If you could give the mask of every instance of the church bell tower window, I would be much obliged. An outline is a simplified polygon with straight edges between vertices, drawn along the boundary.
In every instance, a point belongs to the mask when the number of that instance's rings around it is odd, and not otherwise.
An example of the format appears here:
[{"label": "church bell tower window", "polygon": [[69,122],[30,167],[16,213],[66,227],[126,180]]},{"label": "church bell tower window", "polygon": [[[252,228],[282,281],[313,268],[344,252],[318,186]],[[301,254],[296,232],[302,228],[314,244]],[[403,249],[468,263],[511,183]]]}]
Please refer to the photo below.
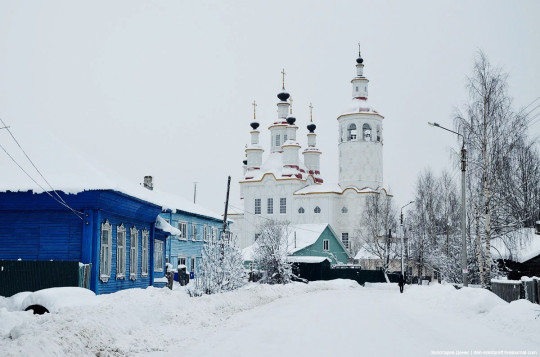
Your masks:
[{"label": "church bell tower window", "polygon": [[357,137],[356,126],[355,124],[350,124],[348,127],[347,132],[348,130],[348,135],[347,139],[348,141],[352,141],[356,140]]},{"label": "church bell tower window", "polygon": [[315,206],[314,213],[318,213],[317,214],[321,212],[321,210],[319,206],[317,206],[316,208]]},{"label": "church bell tower window", "polygon": [[363,140],[366,141],[371,141],[371,129],[370,125],[366,123],[365,125],[364,123],[362,130],[363,128]]},{"label": "church bell tower window", "polygon": [[303,207],[301,207],[298,209],[298,213],[300,214],[303,214],[305,211]]}]

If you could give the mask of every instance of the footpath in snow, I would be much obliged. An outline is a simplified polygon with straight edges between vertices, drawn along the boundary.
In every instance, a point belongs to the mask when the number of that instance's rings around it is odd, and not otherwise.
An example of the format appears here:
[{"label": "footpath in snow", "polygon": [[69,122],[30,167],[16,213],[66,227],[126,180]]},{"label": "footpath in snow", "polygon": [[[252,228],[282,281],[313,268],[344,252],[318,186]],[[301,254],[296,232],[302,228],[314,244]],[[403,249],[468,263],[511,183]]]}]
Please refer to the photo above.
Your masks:
[{"label": "footpath in snow", "polygon": [[282,356],[422,356],[445,355],[537,355],[540,351],[540,306],[524,300],[507,303],[485,290],[469,288],[457,290],[450,286],[407,286],[404,294],[400,294],[396,284],[376,284],[363,287],[352,281],[337,280],[328,282],[297,283],[284,286],[273,286],[253,284],[234,292],[191,298],[182,290],[154,289],[136,289],[96,297],[93,305],[67,307],[55,313],[38,316],[28,312],[14,311],[10,299],[0,298],[0,356]]}]

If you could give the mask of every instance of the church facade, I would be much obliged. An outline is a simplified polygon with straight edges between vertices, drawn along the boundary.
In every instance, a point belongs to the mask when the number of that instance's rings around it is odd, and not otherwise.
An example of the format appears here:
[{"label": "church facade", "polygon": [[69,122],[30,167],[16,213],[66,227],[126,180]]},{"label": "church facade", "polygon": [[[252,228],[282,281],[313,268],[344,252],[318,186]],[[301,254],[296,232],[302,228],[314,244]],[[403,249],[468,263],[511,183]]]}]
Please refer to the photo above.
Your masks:
[{"label": "church facade", "polygon": [[383,117],[368,104],[368,87],[369,81],[364,75],[364,62],[360,54],[356,61],[356,75],[352,80],[352,102],[338,118],[339,183],[325,183],[320,170],[320,162],[322,154],[317,145],[316,125],[311,120],[308,126],[307,145],[303,150],[298,140],[296,121],[290,109],[290,96],[285,90],[284,86],[278,95],[277,118],[268,128],[271,140],[267,156],[263,159],[265,150],[259,141],[259,124],[255,118],[251,125],[251,140],[245,151],[244,174],[240,182],[241,209],[230,214],[235,223],[231,227],[233,234],[237,235],[240,247],[244,248],[254,243],[258,235],[258,227],[267,220],[289,221],[292,225],[329,223],[346,248],[350,250],[352,238],[358,234],[367,197],[371,195],[388,194],[383,187]]}]

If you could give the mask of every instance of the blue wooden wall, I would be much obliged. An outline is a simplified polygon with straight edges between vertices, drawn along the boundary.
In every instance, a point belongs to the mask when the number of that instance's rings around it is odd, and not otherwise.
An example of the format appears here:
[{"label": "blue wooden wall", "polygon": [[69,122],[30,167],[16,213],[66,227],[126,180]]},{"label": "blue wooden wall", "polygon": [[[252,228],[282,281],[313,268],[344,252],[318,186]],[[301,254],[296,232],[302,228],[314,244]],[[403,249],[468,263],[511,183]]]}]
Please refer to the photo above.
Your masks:
[{"label": "blue wooden wall", "polygon": [[[192,272],[196,272],[191,264],[191,258],[196,257],[196,266],[199,266],[202,255],[203,243],[204,245],[203,237],[204,227],[206,224],[209,228],[214,227],[218,229],[218,238],[221,233],[223,225],[223,222],[215,218],[208,217],[183,211],[178,211],[174,213],[170,212],[161,214],[162,218],[167,219],[172,226],[177,228],[179,221],[187,222],[188,233],[186,237],[179,238],[175,237],[168,238],[169,243],[167,246],[167,259],[175,269],[178,264],[178,256],[182,256],[186,258],[187,271]],[[194,222],[197,228],[197,233],[195,241],[192,237],[193,232],[191,227]]]},{"label": "blue wooden wall", "polygon": [[[84,214],[82,220],[69,210],[63,207],[45,193],[37,194],[30,192],[0,192],[0,259],[11,260],[41,260],[78,261],[84,263],[92,263],[91,289],[98,294],[114,292],[119,290],[137,287],[146,287],[153,284],[154,273],[153,269],[154,257],[155,220],[162,207],[132,197],[116,191],[102,190],[100,191],[84,191],[75,195],[58,192],[70,206]],[[112,226],[112,247],[111,276],[107,284],[99,280],[100,231],[101,225],[106,219]],[[116,234],[117,228],[122,222],[127,230],[126,249],[126,279],[116,279]],[[129,280],[130,263],[129,228],[134,226],[139,229],[138,250],[138,276],[136,281]],[[149,268],[147,277],[141,277],[142,247],[141,231],[146,228],[149,232]],[[156,276],[163,276],[163,271]],[[165,236],[159,238],[164,240]]]}]

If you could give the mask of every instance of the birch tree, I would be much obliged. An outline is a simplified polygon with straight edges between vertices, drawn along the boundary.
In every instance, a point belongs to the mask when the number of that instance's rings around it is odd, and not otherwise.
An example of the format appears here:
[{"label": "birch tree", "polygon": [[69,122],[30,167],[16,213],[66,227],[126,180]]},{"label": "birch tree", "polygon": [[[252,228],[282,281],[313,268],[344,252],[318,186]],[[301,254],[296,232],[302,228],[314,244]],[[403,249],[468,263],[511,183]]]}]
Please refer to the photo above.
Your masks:
[{"label": "birch tree", "polygon": [[280,222],[273,220],[269,220],[259,226],[259,237],[255,243],[254,250],[254,261],[258,267],[266,272],[261,281],[262,283],[277,284],[285,284],[290,282],[291,270],[291,264],[287,261],[288,253],[288,246],[289,226],[288,222]]}]

